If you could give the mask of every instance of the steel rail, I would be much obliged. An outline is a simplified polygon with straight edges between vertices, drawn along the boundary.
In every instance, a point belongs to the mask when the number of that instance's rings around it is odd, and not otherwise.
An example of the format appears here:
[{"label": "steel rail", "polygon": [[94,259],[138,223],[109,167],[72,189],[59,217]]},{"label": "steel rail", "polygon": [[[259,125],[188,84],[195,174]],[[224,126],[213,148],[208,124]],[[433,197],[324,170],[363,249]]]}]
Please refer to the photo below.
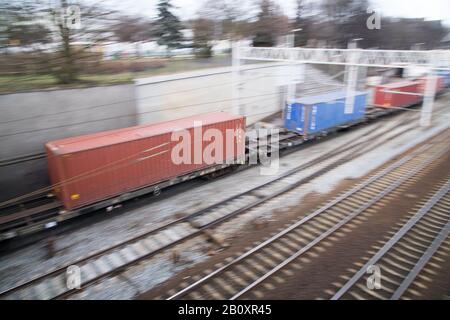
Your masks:
[{"label": "steel rail", "polygon": [[[403,183],[410,178],[419,171],[423,169],[427,165],[425,164],[401,179],[397,181],[393,184],[364,205],[359,208],[328,230],[306,245],[280,264],[275,267],[263,276],[256,280],[245,288],[229,299],[234,300],[238,298],[250,290],[255,287],[268,278],[293,261],[327,237],[336,231],[348,222],[364,211],[375,203],[381,199],[386,195],[394,190]],[[432,159],[426,163],[434,161]]]},{"label": "steel rail", "polygon": [[[258,251],[262,248],[272,243],[276,240],[281,237],[322,213],[348,197],[355,193],[394,170],[413,158],[416,155],[432,147],[432,144],[428,144],[421,147],[411,154],[404,157],[367,180],[361,184],[353,188],[337,198],[305,217],[268,239],[252,249],[223,266],[217,269],[208,275],[197,281],[185,288],[167,298],[167,300],[177,299],[211,278],[223,272],[232,266]],[[410,174],[408,174],[408,179],[417,172],[419,171],[435,158],[433,157],[417,170]],[[388,190],[383,196],[389,192]],[[397,180],[396,185],[399,184]]]},{"label": "steel rail", "polygon": [[[36,226],[41,225],[44,223],[46,223],[47,220],[51,220],[51,216],[50,216],[46,218],[46,221],[41,221],[40,219],[38,224],[33,224],[33,226],[38,225]],[[382,113],[375,117],[373,117],[373,119],[377,119],[378,118],[386,115],[391,113],[384,114],[386,113]],[[289,147],[295,147],[299,145],[300,144],[295,144],[291,146],[287,145],[289,146],[285,149],[289,149]],[[17,203],[10,206],[20,205],[20,203]],[[286,140],[288,140],[292,138],[293,137],[287,137]],[[23,215],[20,215],[19,218],[23,218]],[[408,121],[412,121],[414,119],[408,119]],[[56,212],[53,214],[55,215],[58,213]],[[19,233],[22,233],[22,231],[19,231]],[[1,231],[4,233],[5,233],[5,231]],[[52,221],[47,221],[50,222]],[[443,111],[442,109],[441,111]],[[14,215],[13,213],[12,215]]]},{"label": "steel rail", "polygon": [[[371,134],[377,132],[373,131],[366,137],[366,133],[359,136],[359,138],[367,138],[343,149],[339,146],[326,154],[318,157],[296,168],[290,170],[284,174],[265,183],[215,204],[184,217],[175,220],[155,229],[150,230],[138,236],[124,241],[112,247],[107,248],[82,259],[59,268],[47,274],[42,275],[20,285],[6,290],[0,293],[0,297],[22,289],[46,278],[63,272],[69,265],[78,264],[88,261],[112,251],[120,248],[163,230],[175,224],[188,221],[193,218],[240,197],[262,188],[274,182],[276,182],[297,172],[315,165],[320,161],[326,160],[331,156],[335,156],[371,141]],[[278,193],[270,195],[242,208],[233,211],[225,216],[203,226],[193,233],[147,254],[134,261],[132,261],[91,280],[83,285],[90,285],[95,283],[102,279],[109,274],[114,274],[138,262],[170,248],[182,242],[202,234],[204,231],[254,207],[284,192],[297,186],[303,182],[307,181],[316,177],[322,173],[322,174],[333,168],[341,162],[349,159],[347,158],[338,160],[327,167],[303,179],[297,183]],[[73,290],[60,295],[55,299],[62,298],[76,292],[77,291]],[[407,128],[394,136],[402,135],[410,129]],[[352,154],[352,158],[361,155],[365,151],[361,151],[357,154]],[[379,146],[391,138],[387,137],[384,141],[378,143]],[[364,146],[356,150],[362,150],[368,146]],[[381,128],[381,125],[376,127]],[[407,123],[401,124],[406,125]]]},{"label": "steel rail", "polygon": [[[106,273],[100,275],[82,284],[80,289],[85,289],[87,287],[94,284],[108,276],[116,274],[132,266],[141,261],[146,259],[185,241],[200,235],[205,231],[249,210],[258,206],[263,203],[299,186],[300,185],[336,167],[336,166],[349,159],[348,157],[344,157],[317,172],[290,185],[275,193],[273,193],[245,206],[235,210],[227,214],[223,217],[217,219],[200,227],[194,232],[162,247],[154,251],[142,256]],[[223,204],[223,202],[204,209],[187,217],[186,221]],[[63,299],[77,292],[79,289],[72,289],[57,296],[53,299]],[[256,190],[264,187],[285,177],[285,176],[279,178],[262,185],[256,187],[249,192],[244,192],[243,195],[249,194]],[[356,157],[364,153],[363,151],[357,154],[353,154],[351,158]],[[354,145],[354,147],[364,143],[361,142]],[[367,146],[363,146],[360,150],[363,150]],[[297,168],[298,170],[294,169],[293,171],[301,171]],[[289,176],[293,173],[285,175]],[[234,199],[238,197],[230,197]],[[163,229],[164,225],[160,228]]]},{"label": "steel rail", "polygon": [[398,300],[402,296],[404,292],[410,285],[412,283],[419,273],[434,254],[440,246],[445,239],[446,239],[450,232],[450,220],[435,239],[433,242],[411,271],[401,285],[392,296],[390,300]]},{"label": "steel rail", "polygon": [[[425,216],[429,211],[450,189],[450,180],[411,218],[393,237],[390,238],[390,239],[365,265],[361,267],[359,271],[350,279],[348,280],[346,284],[337,291],[331,299],[332,300],[337,300],[343,296],[363,275],[365,275],[368,267],[375,264],[413,227],[417,224],[417,222]],[[393,293],[392,299],[398,299],[404,291],[414,279],[417,274],[423,266],[421,262],[420,264],[413,273],[410,272],[408,276],[394,294]],[[447,222],[447,230],[449,224]]]},{"label": "steel rail", "polygon": [[[370,140],[370,138],[363,141],[347,147],[341,150],[338,147],[326,155],[321,156],[287,172],[283,175],[268,182],[235,196],[229,198],[221,202],[187,216],[175,220],[163,226],[151,230],[131,239],[129,239],[112,247],[107,248],[70,264],[78,264],[88,261],[131,243],[135,242],[157,232],[167,228],[177,223],[184,222],[213,208],[268,185],[294,173],[316,164],[319,158],[328,158],[330,154],[337,155],[341,153],[352,149]],[[132,261],[106,274],[113,274],[119,272],[125,268],[164,250],[169,248],[183,241],[199,235],[205,230],[222,222],[234,216],[260,204],[277,195],[270,195],[264,199],[259,200],[253,204],[237,210],[228,215],[199,228],[196,232],[167,245],[147,255],[141,257],[136,261]],[[8,289],[0,293],[0,297],[24,288],[53,275],[59,274],[68,267],[64,266],[45,274],[37,277],[15,287]],[[283,190],[284,192],[297,186],[309,178],[306,178],[288,188]],[[101,274],[98,278],[93,279],[88,283],[94,283],[106,276]],[[337,165],[334,163],[325,169],[331,169]],[[396,136],[409,130],[405,128],[401,133],[397,133]],[[310,180],[318,175],[314,174],[309,177]],[[353,157],[359,156],[362,152],[357,155],[353,154]],[[342,161],[342,158],[337,161]],[[363,134],[360,138],[365,136]]]},{"label": "steel rail", "polygon": [[[260,185],[223,200],[219,202],[188,215],[174,220],[159,227],[152,229],[132,238],[110,247],[106,248],[88,256],[66,265],[58,268],[48,273],[34,278],[15,287],[0,292],[0,297],[13,292],[24,288],[42,280],[43,279],[60,273],[67,269],[69,265],[79,264],[103,255],[107,253],[120,248],[156,233],[176,224],[184,222],[203,214],[229,202],[243,196],[269,185],[297,172],[311,167],[318,164],[319,161],[325,160],[329,157],[335,156],[350,150],[363,144],[370,140],[369,138],[339,150],[341,146],[335,148],[329,152],[288,171],[280,176]],[[206,227],[208,228],[213,225],[209,223]],[[359,138],[364,138],[364,134],[359,136]],[[207,228],[202,228],[198,231],[202,231]],[[179,240],[186,240],[184,237]],[[263,201],[258,200],[258,204]]]}]

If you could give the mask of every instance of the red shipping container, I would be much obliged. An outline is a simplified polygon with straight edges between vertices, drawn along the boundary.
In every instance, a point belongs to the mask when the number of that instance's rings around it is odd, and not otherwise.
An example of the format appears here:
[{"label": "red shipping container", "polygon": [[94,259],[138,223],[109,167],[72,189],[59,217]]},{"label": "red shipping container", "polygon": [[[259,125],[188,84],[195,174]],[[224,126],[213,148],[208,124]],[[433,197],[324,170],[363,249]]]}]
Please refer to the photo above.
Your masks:
[{"label": "red shipping container", "polygon": [[[50,178],[56,194],[69,210],[90,204],[185,174],[203,169],[214,164],[237,158],[245,154],[245,117],[222,112],[216,112],[155,124],[138,126],[63,139],[46,143],[46,148]],[[223,138],[222,145],[218,141],[215,149],[214,144],[221,134]],[[203,153],[213,156],[202,158]],[[180,164],[181,159],[186,160]]]},{"label": "red shipping container", "polygon": [[[389,108],[402,107],[406,107],[418,103],[422,100],[422,96],[414,94],[421,94],[420,87],[421,81],[400,81],[402,82],[397,82],[375,86],[374,105],[378,107]],[[411,94],[393,93],[398,92],[413,93]]]},{"label": "red shipping container", "polygon": [[[435,93],[437,94],[441,92],[445,89],[445,81],[444,77],[438,76],[437,76]],[[427,77],[423,77],[417,80],[420,82],[419,88],[419,92],[422,94],[424,94]]]}]

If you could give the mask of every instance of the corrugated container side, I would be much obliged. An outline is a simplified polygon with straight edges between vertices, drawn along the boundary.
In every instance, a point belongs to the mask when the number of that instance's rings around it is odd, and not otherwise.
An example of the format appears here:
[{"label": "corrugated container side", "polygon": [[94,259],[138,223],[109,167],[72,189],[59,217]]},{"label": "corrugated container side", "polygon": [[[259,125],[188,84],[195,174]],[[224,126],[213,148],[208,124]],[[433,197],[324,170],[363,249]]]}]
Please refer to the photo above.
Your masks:
[{"label": "corrugated container side", "polygon": [[[302,134],[311,134],[326,130],[333,127],[353,122],[363,118],[365,114],[366,100],[367,94],[365,93],[358,93],[355,97],[354,107],[352,113],[345,113],[345,97],[338,98],[330,101],[326,101],[308,104],[309,103],[293,103],[286,108],[285,127],[289,130],[296,131]],[[322,96],[317,96],[317,99],[321,100]],[[323,99],[328,98],[324,94]]]},{"label": "corrugated container side", "polygon": [[[105,137],[95,136],[98,141],[105,141],[100,139],[112,139],[110,144],[103,144],[99,147],[92,147],[96,143],[87,136],[85,141],[79,142],[90,145],[89,149],[81,150],[66,154],[59,154],[52,149],[52,143],[47,144],[50,174],[53,183],[58,183],[64,181],[70,181],[61,186],[59,196],[64,203],[67,209],[73,209],[90,204],[185,174],[211,166],[202,159],[200,163],[182,164],[174,164],[172,157],[172,152],[179,142],[171,141],[172,131],[147,137],[126,141],[120,140],[119,135],[114,138],[115,131],[105,133]],[[243,155],[245,151],[245,140],[243,136],[245,128],[245,117],[238,117],[234,119],[202,126],[203,133],[208,129],[217,129],[225,136],[226,129],[241,129],[241,137],[233,139],[233,148],[227,149],[224,143],[222,150],[223,160],[232,156],[231,149],[234,155]],[[194,130],[192,126],[185,129],[190,132],[191,158],[193,158],[197,141],[194,135]],[[209,142],[204,140],[201,145],[203,151]],[[113,143],[116,138],[120,143]]]},{"label": "corrugated container side", "polygon": [[[437,93],[441,93],[445,88],[445,81],[444,77],[440,76],[437,76],[435,91]],[[420,82],[419,88],[419,92],[424,95],[425,91],[426,82],[427,78],[425,77],[423,77],[417,80]]]},{"label": "corrugated container side", "polygon": [[61,187],[58,185],[54,185],[57,184],[61,181],[65,180],[63,176],[62,175],[62,171],[60,166],[61,162],[59,161],[58,160],[58,156],[53,153],[53,151],[49,145],[46,145],[45,147],[47,159],[48,169],[50,180],[54,186],[53,191],[58,198],[61,198]]},{"label": "corrugated container side", "polygon": [[[420,93],[420,81],[408,82],[404,82],[393,83],[386,85],[380,85],[375,87],[374,105],[378,107],[389,108],[402,107],[406,107],[420,102],[422,98],[421,96],[408,94],[396,93],[397,92],[413,93],[414,94]],[[392,92],[385,92],[390,91]]]}]

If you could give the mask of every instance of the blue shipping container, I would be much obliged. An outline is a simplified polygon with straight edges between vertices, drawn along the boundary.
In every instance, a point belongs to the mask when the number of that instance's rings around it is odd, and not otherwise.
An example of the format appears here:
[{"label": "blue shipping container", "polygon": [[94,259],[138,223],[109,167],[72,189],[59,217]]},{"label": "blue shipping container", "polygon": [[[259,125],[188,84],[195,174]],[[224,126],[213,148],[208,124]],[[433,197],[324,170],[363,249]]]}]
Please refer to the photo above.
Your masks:
[{"label": "blue shipping container", "polygon": [[446,87],[450,86],[450,71],[442,70],[440,70],[436,73],[440,76],[444,77],[444,84]]},{"label": "blue shipping container", "polygon": [[356,122],[364,117],[366,104],[367,92],[355,92],[355,100],[352,114],[344,112],[345,107],[346,91],[341,90],[323,94],[305,97],[287,106],[285,114],[285,127],[289,130],[298,132],[305,135],[317,133],[334,127],[340,125]]}]

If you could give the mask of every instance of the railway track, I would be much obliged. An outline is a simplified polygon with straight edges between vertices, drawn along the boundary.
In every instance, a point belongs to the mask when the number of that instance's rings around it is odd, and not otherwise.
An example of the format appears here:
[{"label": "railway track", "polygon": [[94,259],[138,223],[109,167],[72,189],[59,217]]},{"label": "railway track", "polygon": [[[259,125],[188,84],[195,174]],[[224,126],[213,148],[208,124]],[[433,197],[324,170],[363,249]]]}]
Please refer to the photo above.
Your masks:
[{"label": "railway track", "polygon": [[344,193],[305,217],[290,225],[258,245],[230,260],[224,265],[219,264],[217,270],[207,270],[205,275],[193,277],[194,282],[190,284],[182,284],[178,290],[168,290],[167,295],[159,298],[172,299],[206,299],[210,298],[219,299],[236,299],[247,295],[261,284],[272,286],[268,281],[276,277],[284,268],[298,259],[305,253],[343,227],[350,221],[363,213],[380,200],[394,192],[410,179],[424,170],[432,163],[448,151],[448,139],[438,142],[434,139],[431,143],[402,158],[352,189]]},{"label": "railway track", "polygon": [[[15,202],[5,204],[0,207],[0,241],[13,238],[22,235],[26,235],[42,229],[46,229],[49,226],[53,227],[59,223],[83,214],[104,208],[108,206],[112,208],[118,203],[134,197],[129,195],[134,192],[127,193],[125,197],[120,196],[116,199],[112,200],[106,200],[107,204],[102,201],[98,204],[73,210],[69,212],[65,210],[62,202],[53,197],[51,193],[41,192]],[[227,169],[226,164],[210,170],[204,170],[203,173],[193,173],[182,176],[178,178],[178,182],[209,174],[211,175],[222,169]],[[299,135],[287,132],[284,132],[279,140],[286,144],[286,147],[295,146],[300,142],[298,141]],[[153,190],[159,190],[164,186],[176,184],[175,180],[166,182],[150,188],[142,188],[149,190],[137,191],[135,197],[149,193]]]},{"label": "railway track", "polygon": [[[16,203],[13,203],[5,207],[0,207],[1,211],[0,218],[0,240],[9,239],[22,235],[26,235],[44,229],[46,229],[67,220],[85,213],[109,206],[101,204],[100,206],[95,205],[91,208],[85,208],[71,212],[64,212],[62,204],[60,201],[53,198],[49,198],[47,194],[40,194]],[[280,145],[282,150],[291,150],[305,142],[301,136],[287,132],[283,132],[280,138]],[[373,120],[391,114],[395,114],[399,110],[375,110],[371,109],[367,116],[367,120]],[[414,116],[410,118],[407,122],[413,121]],[[186,180],[184,176],[180,181]],[[128,199],[117,199],[123,201]]]},{"label": "railway track", "polygon": [[[346,162],[363,154],[369,149],[377,147],[392,138],[410,130],[409,126],[405,124],[405,128],[400,132],[395,132],[391,135],[385,133],[393,128],[382,128],[381,125],[367,136],[360,136],[361,141],[357,140],[352,144],[344,147],[339,146],[327,153],[303,165],[299,166],[264,184],[251,189],[201,210],[172,221],[158,228],[154,229],[76,261],[14,287],[0,293],[0,298],[31,299],[50,299],[67,298],[80,290],[67,290],[65,285],[66,271],[70,265],[76,265],[80,267],[83,281],[82,290],[97,283],[108,277],[115,275],[140,262],[190,239],[194,237],[204,235],[205,231],[262,204],[275,197],[312,180]],[[304,170],[317,166],[315,173],[305,177],[301,176]],[[379,129],[383,129],[383,140],[377,141],[373,139],[380,135]],[[335,159],[339,155],[343,156]]]},{"label": "railway track", "polygon": [[36,225],[42,223],[46,224],[50,222],[49,218],[50,220],[58,214],[54,211],[58,209],[63,205],[59,200],[52,199],[54,200],[44,202],[43,204],[31,206],[32,207],[21,207],[21,210],[13,214],[2,214],[0,217],[0,234],[7,234],[11,230],[15,230],[26,227],[32,229]]},{"label": "railway track", "polygon": [[[402,299],[405,293],[417,279],[418,276],[441,245],[447,238],[450,232],[450,180],[447,180],[437,191],[430,196],[428,201],[372,256],[368,260],[333,296],[331,300],[344,299],[356,299],[360,300],[371,299],[393,300]],[[377,289],[371,277],[372,273],[366,273],[372,265],[380,269],[379,287]],[[424,287],[419,282],[417,287]],[[371,286],[366,284],[371,281]]]}]

